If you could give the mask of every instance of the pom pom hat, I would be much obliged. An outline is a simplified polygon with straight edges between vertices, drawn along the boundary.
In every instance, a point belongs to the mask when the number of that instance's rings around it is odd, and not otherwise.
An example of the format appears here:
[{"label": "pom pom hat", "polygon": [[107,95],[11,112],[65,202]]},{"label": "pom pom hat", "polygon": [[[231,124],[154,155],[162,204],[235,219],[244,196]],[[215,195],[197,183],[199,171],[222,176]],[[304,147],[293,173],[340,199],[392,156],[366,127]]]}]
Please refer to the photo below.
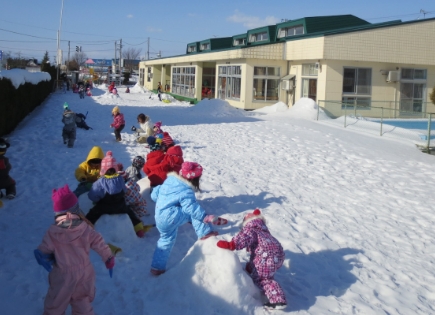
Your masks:
[{"label": "pom pom hat", "polygon": [[114,168],[116,171],[120,171],[121,169],[119,163],[117,163],[115,158],[112,155],[112,151],[108,151],[106,154],[106,156],[102,159],[100,173],[101,176],[105,175],[105,174],[110,168]]},{"label": "pom pom hat", "polygon": [[66,185],[58,189],[53,189],[52,193],[53,209],[56,215],[58,214],[62,214],[67,212],[76,213],[79,211],[79,206],[78,199],[74,193],[70,191],[69,187],[66,183]]},{"label": "pom pom hat", "polygon": [[181,169],[179,173],[183,178],[188,179],[192,179],[201,176],[202,174],[203,169],[201,165],[197,163],[193,162],[184,162],[181,167]]},{"label": "pom pom hat", "polygon": [[264,221],[265,223],[265,220],[263,216],[262,215],[261,211],[257,208],[251,213],[249,213],[244,216],[243,222],[243,226],[244,226],[249,222],[256,219],[260,219]]}]

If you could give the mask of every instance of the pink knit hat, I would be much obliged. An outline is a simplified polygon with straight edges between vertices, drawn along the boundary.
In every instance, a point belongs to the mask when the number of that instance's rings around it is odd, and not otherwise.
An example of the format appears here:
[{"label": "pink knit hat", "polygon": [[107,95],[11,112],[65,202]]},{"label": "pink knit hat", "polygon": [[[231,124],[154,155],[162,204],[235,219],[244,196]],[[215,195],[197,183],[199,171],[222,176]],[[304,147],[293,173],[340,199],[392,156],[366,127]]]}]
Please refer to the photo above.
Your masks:
[{"label": "pink knit hat", "polygon": [[53,205],[53,209],[56,214],[61,214],[59,213],[67,212],[76,213],[79,208],[78,198],[76,196],[73,192],[71,192],[67,184],[59,189],[53,189],[52,194]]},{"label": "pink knit hat", "polygon": [[108,151],[106,154],[106,155],[102,160],[101,164],[100,173],[101,176],[105,175],[108,169],[113,168],[117,171],[119,171],[123,168],[118,167],[120,166],[119,164],[121,163],[117,163],[115,158],[112,155],[112,151]]},{"label": "pink knit hat", "polygon": [[181,176],[187,179],[192,179],[201,176],[202,174],[203,169],[201,165],[197,163],[193,162],[184,162],[181,167],[181,169],[179,173]]}]

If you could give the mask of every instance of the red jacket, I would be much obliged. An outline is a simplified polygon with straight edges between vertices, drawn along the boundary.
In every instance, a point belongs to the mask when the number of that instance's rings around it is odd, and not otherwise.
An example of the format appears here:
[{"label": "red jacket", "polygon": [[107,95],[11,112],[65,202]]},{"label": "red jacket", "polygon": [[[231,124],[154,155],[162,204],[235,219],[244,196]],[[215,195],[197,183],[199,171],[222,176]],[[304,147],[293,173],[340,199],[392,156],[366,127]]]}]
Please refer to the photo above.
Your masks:
[{"label": "red jacket", "polygon": [[163,139],[162,141],[166,146],[168,148],[174,145],[174,141],[173,140],[169,134],[168,132],[163,132]]},{"label": "red jacket", "polygon": [[155,186],[159,185],[163,183],[162,177],[161,170],[159,170],[159,166],[165,156],[164,152],[163,152],[159,150],[155,150],[157,151],[150,152],[147,156],[146,162],[143,168],[144,173],[148,176],[148,178],[150,181],[150,186]]},{"label": "red jacket", "polygon": [[[155,186],[163,184],[169,172],[179,172],[181,168],[182,163],[184,162],[183,158],[183,154],[180,146],[174,146],[169,148],[167,152],[163,157],[162,161],[158,164],[155,164],[148,168],[149,172],[147,174],[150,181],[150,186]],[[145,172],[145,165],[144,170]]]},{"label": "red jacket", "polygon": [[115,117],[114,115],[114,120],[112,124],[111,123],[111,127],[118,128],[125,124],[124,115],[122,113],[118,113]]}]

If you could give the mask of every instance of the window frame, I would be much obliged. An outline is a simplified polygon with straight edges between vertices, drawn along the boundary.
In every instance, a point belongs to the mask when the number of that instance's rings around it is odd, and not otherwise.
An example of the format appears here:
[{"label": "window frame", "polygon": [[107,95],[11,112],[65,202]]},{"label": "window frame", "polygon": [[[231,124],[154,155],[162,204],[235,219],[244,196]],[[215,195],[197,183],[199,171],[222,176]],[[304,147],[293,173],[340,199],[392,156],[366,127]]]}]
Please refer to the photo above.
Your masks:
[{"label": "window frame", "polygon": [[[240,101],[241,97],[242,75],[242,65],[218,65],[218,98],[221,99],[225,99],[236,100]],[[222,82],[225,82],[225,86],[226,87],[222,88]]]},{"label": "window frame", "polygon": [[[279,101],[280,87],[281,82],[280,79],[281,67],[275,66],[264,66],[258,65],[260,66],[254,66],[253,77],[253,90],[252,92],[253,102],[270,102]],[[256,86],[255,82],[257,81],[257,87],[259,80],[264,81],[264,85],[262,91],[261,91],[264,95],[264,100],[257,98],[257,93]],[[272,86],[272,81],[277,86],[270,88],[276,90],[276,95],[269,95],[269,85]],[[264,73],[257,74],[259,73],[261,68],[265,69]],[[269,69],[274,69],[273,74],[269,74]],[[273,98],[277,99],[268,99],[268,97]],[[256,75],[256,68],[258,68]]]},{"label": "window frame", "polygon": [[[400,104],[399,106],[401,111],[412,112],[423,112],[427,109],[425,108],[426,102],[425,102],[427,95],[427,69],[419,68],[402,68],[400,76],[401,76],[400,85]],[[406,85],[412,86],[411,97],[402,97],[405,95],[404,88],[405,84]],[[412,77],[403,76],[403,72],[409,70],[412,72]],[[424,78],[416,77],[415,72],[420,71],[424,74]],[[416,97],[416,91],[418,92],[420,89],[421,97]],[[405,105],[413,109],[404,109]]]},{"label": "window frame", "polygon": [[196,66],[173,66],[171,73],[171,89],[172,93],[183,96],[191,98],[195,98],[196,88],[195,89],[196,73]]},{"label": "window frame", "polygon": [[[372,68],[364,67],[349,67],[345,66],[343,69],[342,99],[342,108],[352,108],[355,106],[359,106],[364,109],[370,109],[371,105],[372,91],[372,79],[373,73]],[[346,70],[354,70],[355,74],[353,80],[353,92],[349,91],[344,91],[346,80],[345,74]],[[358,84],[360,79],[359,72],[362,70],[366,70],[370,71],[367,77],[370,81],[369,84],[364,85],[362,84]],[[368,92],[361,91],[364,86],[368,87]]]}]

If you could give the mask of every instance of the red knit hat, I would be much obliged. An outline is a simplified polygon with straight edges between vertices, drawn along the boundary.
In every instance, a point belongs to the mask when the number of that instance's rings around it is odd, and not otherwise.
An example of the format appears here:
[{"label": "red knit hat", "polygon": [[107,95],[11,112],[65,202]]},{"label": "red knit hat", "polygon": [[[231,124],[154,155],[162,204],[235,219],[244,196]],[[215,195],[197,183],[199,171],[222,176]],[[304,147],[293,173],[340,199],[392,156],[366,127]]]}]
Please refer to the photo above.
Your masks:
[{"label": "red knit hat", "polygon": [[53,189],[52,194],[53,205],[53,209],[56,214],[61,214],[59,213],[67,212],[76,213],[79,208],[78,199],[75,194],[71,192],[67,184],[59,189]]},{"label": "red knit hat", "polygon": [[183,153],[181,147],[177,145],[178,146],[173,146],[168,149],[166,153],[166,155],[173,155],[181,157],[183,157]]},{"label": "red knit hat", "polygon": [[120,170],[119,163],[117,163],[115,158],[112,155],[112,151],[108,151],[106,154],[106,155],[102,160],[101,164],[100,173],[101,176],[105,175],[108,169],[113,168],[117,171],[119,171]]},{"label": "red knit hat", "polygon": [[203,170],[201,165],[197,163],[193,162],[184,162],[181,167],[181,169],[179,173],[181,176],[187,179],[192,179],[201,176]]}]

